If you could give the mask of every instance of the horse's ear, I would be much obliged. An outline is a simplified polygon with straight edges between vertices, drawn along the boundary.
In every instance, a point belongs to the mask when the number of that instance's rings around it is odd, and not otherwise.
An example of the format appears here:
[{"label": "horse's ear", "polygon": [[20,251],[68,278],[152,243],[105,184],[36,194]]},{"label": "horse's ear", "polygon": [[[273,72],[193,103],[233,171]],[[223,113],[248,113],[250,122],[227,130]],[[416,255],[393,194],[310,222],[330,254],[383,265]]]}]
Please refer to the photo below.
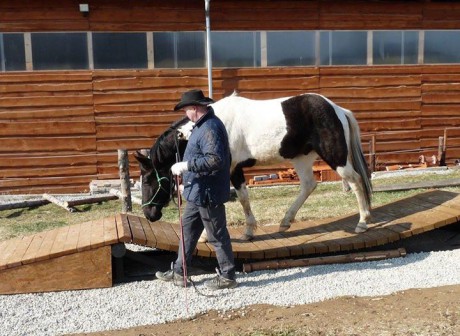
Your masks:
[{"label": "horse's ear", "polygon": [[150,159],[151,158],[149,158],[138,151],[136,151],[135,153],[134,151],[134,156],[139,163],[140,165],[141,171],[145,171],[145,172],[149,171],[153,169],[153,165]]}]

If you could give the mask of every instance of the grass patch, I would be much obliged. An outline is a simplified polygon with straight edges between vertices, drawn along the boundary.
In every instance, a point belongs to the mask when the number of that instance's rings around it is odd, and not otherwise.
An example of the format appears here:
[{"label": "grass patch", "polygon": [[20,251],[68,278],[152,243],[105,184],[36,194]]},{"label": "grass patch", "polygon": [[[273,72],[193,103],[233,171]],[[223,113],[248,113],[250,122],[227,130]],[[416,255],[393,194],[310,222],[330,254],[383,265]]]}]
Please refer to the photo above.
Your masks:
[{"label": "grass patch", "polygon": [[[120,213],[121,208],[120,202],[115,200],[97,204],[83,205],[76,207],[79,211],[72,214],[53,204],[38,207],[0,211],[0,241],[20,236],[64,226],[100,219]],[[296,217],[297,220],[311,220],[335,217],[356,213],[357,209],[356,198],[352,192],[343,192],[341,182],[333,183],[320,183],[304,205],[300,209]],[[249,188],[252,209],[259,224],[264,225],[279,225],[286,211],[298,195],[299,186],[275,186],[271,187]],[[456,178],[460,177],[460,171],[453,170],[448,174],[441,174],[429,173],[421,175],[388,178],[373,180],[373,185],[384,185]],[[406,191],[386,192],[373,193],[373,207],[379,206],[427,191],[423,189],[415,189]],[[245,218],[240,203],[234,197],[230,202],[226,203],[228,226],[240,226],[245,224]],[[162,220],[174,223],[179,223],[178,206],[172,201],[168,206],[164,208]],[[143,217],[142,209],[137,205],[133,205],[133,213]],[[441,188],[443,189],[460,193],[460,187]]]}]

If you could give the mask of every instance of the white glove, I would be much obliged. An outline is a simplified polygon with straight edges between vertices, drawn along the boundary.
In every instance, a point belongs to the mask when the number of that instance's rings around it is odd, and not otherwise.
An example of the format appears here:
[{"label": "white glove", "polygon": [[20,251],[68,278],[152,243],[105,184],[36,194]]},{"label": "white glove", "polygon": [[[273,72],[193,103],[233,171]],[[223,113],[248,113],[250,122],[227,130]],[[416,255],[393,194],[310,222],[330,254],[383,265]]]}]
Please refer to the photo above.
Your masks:
[{"label": "white glove", "polygon": [[188,162],[186,161],[182,162],[175,163],[171,168],[171,171],[173,175],[180,175],[184,172],[188,171]]}]

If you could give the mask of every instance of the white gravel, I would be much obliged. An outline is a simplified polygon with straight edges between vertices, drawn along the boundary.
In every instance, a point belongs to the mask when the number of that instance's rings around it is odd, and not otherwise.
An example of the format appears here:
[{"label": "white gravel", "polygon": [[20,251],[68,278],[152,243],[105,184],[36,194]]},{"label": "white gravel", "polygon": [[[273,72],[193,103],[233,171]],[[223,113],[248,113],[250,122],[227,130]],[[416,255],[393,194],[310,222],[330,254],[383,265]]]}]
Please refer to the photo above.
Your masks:
[{"label": "white gravel", "polygon": [[[282,306],[289,306],[316,302],[340,296],[380,296],[412,288],[425,288],[456,284],[460,284],[460,249],[450,251],[410,254],[403,258],[361,263],[319,266],[272,271],[264,271],[238,275],[239,286],[235,289],[218,291],[219,296],[207,297],[201,295],[191,287],[186,290],[158,280],[134,282],[104,289],[17,295],[0,295],[0,335],[57,335],[127,328],[135,326],[164,323],[176,319],[190,317],[198,313],[213,309],[223,312],[254,304],[270,304]],[[215,295],[204,287],[203,281],[214,276],[210,274],[192,277],[201,293]]]}]

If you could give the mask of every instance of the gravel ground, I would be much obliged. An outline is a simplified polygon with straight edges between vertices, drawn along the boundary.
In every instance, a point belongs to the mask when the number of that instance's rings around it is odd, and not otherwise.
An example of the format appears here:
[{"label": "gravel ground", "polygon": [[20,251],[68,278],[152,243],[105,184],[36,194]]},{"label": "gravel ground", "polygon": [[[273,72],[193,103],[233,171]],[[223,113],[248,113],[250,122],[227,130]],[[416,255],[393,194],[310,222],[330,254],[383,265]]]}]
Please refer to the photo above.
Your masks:
[{"label": "gravel ground", "polygon": [[403,258],[361,263],[317,266],[274,271],[264,271],[238,275],[239,286],[235,289],[216,292],[210,292],[204,287],[203,282],[215,275],[210,274],[193,276],[197,290],[192,288],[184,289],[157,280],[132,282],[104,289],[33,294],[9,295],[0,296],[0,335],[57,335],[117,329],[143,325],[163,323],[177,319],[190,317],[212,309],[223,312],[255,304],[269,304],[281,306],[290,306],[316,302],[340,296],[380,296],[412,288],[427,288],[448,285],[460,284],[460,248],[449,251],[413,253]]}]

